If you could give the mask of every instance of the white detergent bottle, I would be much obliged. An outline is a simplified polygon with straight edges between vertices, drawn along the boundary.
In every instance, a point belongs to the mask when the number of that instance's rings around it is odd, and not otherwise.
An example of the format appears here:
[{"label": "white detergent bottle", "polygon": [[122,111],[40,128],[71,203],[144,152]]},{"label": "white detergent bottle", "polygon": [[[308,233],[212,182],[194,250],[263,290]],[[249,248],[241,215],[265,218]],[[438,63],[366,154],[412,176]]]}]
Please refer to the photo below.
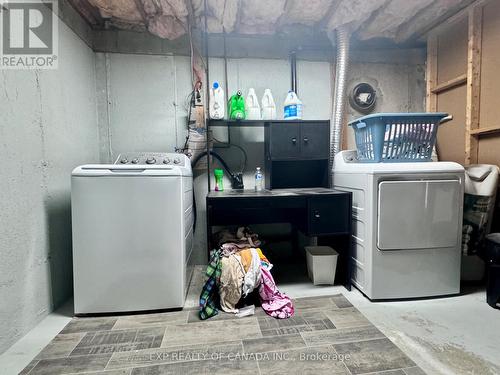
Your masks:
[{"label": "white detergent bottle", "polygon": [[288,93],[284,103],[284,120],[297,120],[302,119],[302,103],[294,91],[290,90]]},{"label": "white detergent bottle", "polygon": [[276,106],[270,89],[265,89],[264,94],[261,101],[262,115],[262,119],[265,120],[273,120],[277,118]]},{"label": "white detergent bottle", "polygon": [[210,98],[209,115],[211,119],[223,119],[225,114],[225,98],[224,92],[222,88],[216,80],[210,90]]},{"label": "white detergent bottle", "polygon": [[245,103],[246,119],[249,120],[260,120],[261,118],[261,112],[259,103],[254,89],[250,87]]}]

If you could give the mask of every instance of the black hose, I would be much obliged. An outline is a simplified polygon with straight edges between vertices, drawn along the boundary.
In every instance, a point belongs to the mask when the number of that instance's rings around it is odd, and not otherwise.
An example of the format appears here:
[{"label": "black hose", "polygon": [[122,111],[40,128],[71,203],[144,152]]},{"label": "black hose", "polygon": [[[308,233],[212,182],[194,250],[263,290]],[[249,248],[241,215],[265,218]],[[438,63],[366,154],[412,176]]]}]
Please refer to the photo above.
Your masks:
[{"label": "black hose", "polygon": [[239,173],[243,174],[244,170],[246,169],[248,157],[246,152],[241,146],[231,143],[225,143],[220,141],[214,137],[213,136],[213,140],[219,143],[219,144],[223,144],[228,147],[223,147],[216,145],[214,145],[214,148],[228,148],[233,147],[238,149],[242,153],[243,157],[241,172]]},{"label": "black hose", "polygon": [[[226,162],[223,160],[221,156],[213,151],[210,151],[210,154],[217,159],[226,171],[230,176],[232,178],[236,177],[235,176],[235,175],[230,169]],[[198,155],[191,163],[193,168],[194,168],[201,158],[209,154],[208,153],[207,151],[204,151],[204,152]]]},{"label": "black hose", "polygon": [[[238,178],[229,168],[229,167],[226,162],[222,159],[222,157],[213,151],[209,151],[211,155],[217,159],[229,175],[232,180],[234,180]],[[196,200],[195,196],[194,185],[193,183],[193,206],[194,214],[193,233],[195,232],[197,220]],[[208,155],[208,151],[204,151],[195,158],[192,162],[192,167],[193,169],[196,165],[203,157]],[[207,177],[210,178],[210,176]]]}]

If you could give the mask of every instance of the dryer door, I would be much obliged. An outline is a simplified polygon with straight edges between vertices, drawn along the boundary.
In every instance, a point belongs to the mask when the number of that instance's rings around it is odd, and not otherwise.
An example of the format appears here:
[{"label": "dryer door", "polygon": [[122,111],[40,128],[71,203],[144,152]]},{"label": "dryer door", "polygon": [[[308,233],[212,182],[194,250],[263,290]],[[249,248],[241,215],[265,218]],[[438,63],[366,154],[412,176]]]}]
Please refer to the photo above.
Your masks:
[{"label": "dryer door", "polygon": [[385,181],[379,183],[378,196],[378,232],[377,245],[380,250],[395,250],[441,248],[457,246],[460,238],[459,233],[461,226],[460,208],[463,200],[461,186],[459,180],[415,180],[413,181]]}]

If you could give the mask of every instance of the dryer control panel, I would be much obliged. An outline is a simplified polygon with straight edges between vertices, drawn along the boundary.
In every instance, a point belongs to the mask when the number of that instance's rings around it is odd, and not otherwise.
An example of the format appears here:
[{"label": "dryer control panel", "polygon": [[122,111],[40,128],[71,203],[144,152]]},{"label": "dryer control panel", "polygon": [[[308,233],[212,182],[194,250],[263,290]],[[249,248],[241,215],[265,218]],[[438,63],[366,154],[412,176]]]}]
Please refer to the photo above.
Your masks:
[{"label": "dryer control panel", "polygon": [[123,153],[119,155],[114,164],[124,164],[147,165],[162,165],[185,166],[189,161],[186,155],[177,153],[136,152],[132,152],[130,153]]}]

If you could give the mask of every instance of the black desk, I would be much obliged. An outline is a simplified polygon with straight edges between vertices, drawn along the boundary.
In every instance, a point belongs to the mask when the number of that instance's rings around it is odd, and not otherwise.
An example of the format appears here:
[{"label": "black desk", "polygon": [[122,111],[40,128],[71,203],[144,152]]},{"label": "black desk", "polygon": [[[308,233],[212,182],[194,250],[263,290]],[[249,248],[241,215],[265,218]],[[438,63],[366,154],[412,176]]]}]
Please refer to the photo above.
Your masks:
[{"label": "black desk", "polygon": [[279,189],[256,192],[252,190],[229,190],[221,192],[209,192],[206,199],[207,213],[207,234],[208,252],[212,249],[211,239],[213,226],[243,225],[274,223],[289,223],[308,236],[318,236],[318,245],[325,245],[332,246],[339,254],[337,272],[338,276],[337,280],[343,279],[345,287],[350,290],[351,284],[351,255],[352,215],[352,198],[351,193],[323,188],[306,188],[302,189]]}]

